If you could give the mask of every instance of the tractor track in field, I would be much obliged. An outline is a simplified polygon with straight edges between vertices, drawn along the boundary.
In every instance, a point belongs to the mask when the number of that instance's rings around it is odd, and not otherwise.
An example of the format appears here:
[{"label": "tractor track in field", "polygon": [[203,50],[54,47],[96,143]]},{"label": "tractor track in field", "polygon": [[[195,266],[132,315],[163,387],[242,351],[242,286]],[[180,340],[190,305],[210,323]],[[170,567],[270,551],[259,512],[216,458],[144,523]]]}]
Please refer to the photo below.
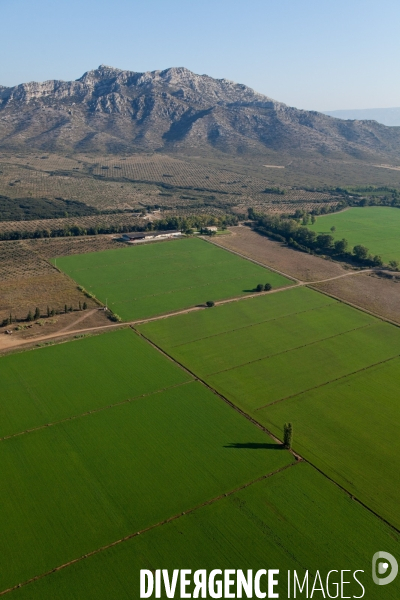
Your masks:
[{"label": "tractor track in field", "polygon": [[177,520],[202,508],[213,504],[223,499],[239,492],[253,485],[270,478],[292,467],[296,466],[299,462],[293,462],[265,475],[261,476],[234,489],[213,498],[185,511],[181,512],[155,524],[149,526],[101,547],[77,558],[67,562],[44,573],[31,578],[21,583],[15,585],[0,592],[0,596],[3,596],[35,582],[45,578],[57,572],[67,568],[82,561],[121,544],[147,532]]},{"label": "tractor track in field", "polygon": [[352,372],[338,377],[302,391],[276,400],[270,403],[254,409],[254,412],[264,409],[287,400],[292,399],[296,397],[306,393],[323,387],[330,384],[352,376],[358,373],[365,371],[382,364],[398,359],[400,356],[399,354],[393,356],[356,370]]},{"label": "tractor track in field", "polygon": [[364,329],[370,327],[374,325],[374,323],[371,323],[364,325],[338,333],[337,333],[327,337],[312,341],[311,342],[283,350],[274,354],[270,354],[235,366],[226,368],[216,372],[207,373],[207,377],[209,377],[230,371],[265,360],[291,352],[295,351],[324,342],[324,341],[333,339],[347,334],[356,331]]},{"label": "tractor track in field", "polygon": [[60,420],[48,423],[35,427],[19,432],[0,437],[0,442],[17,437],[55,426],[101,412],[116,407],[131,403],[139,400],[143,398],[150,397],[160,393],[186,385],[193,382],[192,377],[190,380],[154,391],[137,396],[112,404],[90,410],[78,415],[70,416]]}]

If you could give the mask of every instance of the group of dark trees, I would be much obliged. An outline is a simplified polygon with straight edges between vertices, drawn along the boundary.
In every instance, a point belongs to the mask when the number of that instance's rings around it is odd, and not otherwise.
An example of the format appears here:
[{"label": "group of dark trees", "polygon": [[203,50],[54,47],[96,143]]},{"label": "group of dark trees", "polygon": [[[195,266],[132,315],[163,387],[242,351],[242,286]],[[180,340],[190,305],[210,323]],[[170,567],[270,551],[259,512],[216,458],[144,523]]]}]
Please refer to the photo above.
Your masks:
[{"label": "group of dark trees", "polygon": [[164,219],[147,222],[144,226],[136,221],[122,225],[105,224],[89,227],[82,227],[78,225],[67,226],[57,229],[52,229],[48,228],[31,231],[23,231],[19,230],[2,232],[0,234],[0,241],[11,240],[64,237],[85,236],[92,236],[103,234],[126,233],[136,231],[167,230],[172,229],[180,230],[185,233],[191,233],[195,229],[200,229],[212,225],[218,226],[224,228],[238,223],[238,217],[235,215],[227,214],[222,216],[206,215],[198,215],[182,217],[180,216],[172,216]]},{"label": "group of dark trees", "polygon": [[0,221],[7,221],[47,219],[51,219],[69,217],[78,217],[99,214],[98,210],[94,208],[76,200],[66,200],[62,198],[56,198],[52,199],[44,198],[34,198],[30,197],[22,198],[11,198],[0,194]]},{"label": "group of dark trees", "polygon": [[324,233],[319,234],[307,228],[307,226],[295,219],[291,218],[257,214],[251,209],[249,209],[249,216],[255,223],[254,229],[258,232],[278,241],[283,242],[296,249],[309,253],[318,253],[328,255],[339,258],[343,260],[356,261],[364,266],[383,266],[383,259],[379,255],[372,256],[369,252],[368,248],[362,245],[358,245],[351,249],[347,239],[335,240],[332,234]]},{"label": "group of dark trees", "polygon": [[255,289],[258,292],[266,291],[270,291],[272,289],[272,285],[269,283],[265,283],[267,284],[258,284]]},{"label": "group of dark trees", "polygon": [[285,194],[285,190],[278,187],[268,187],[264,189],[262,193],[278,195],[283,195]]}]

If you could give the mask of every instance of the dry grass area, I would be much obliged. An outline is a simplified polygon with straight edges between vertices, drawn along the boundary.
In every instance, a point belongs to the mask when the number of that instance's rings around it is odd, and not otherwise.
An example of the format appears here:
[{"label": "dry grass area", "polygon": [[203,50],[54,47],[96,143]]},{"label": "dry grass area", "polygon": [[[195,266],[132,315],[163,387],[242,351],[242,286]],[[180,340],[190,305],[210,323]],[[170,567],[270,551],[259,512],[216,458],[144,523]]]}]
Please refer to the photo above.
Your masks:
[{"label": "dry grass area", "polygon": [[142,204],[152,204],[159,195],[159,189],[155,186],[136,186],[129,182],[96,179],[88,173],[79,173],[75,171],[53,172],[54,171],[36,170],[25,166],[0,162],[0,194],[13,198],[29,197],[36,198],[62,198],[76,200],[101,210],[114,209],[131,209],[140,208]]},{"label": "dry grass area", "polygon": [[311,255],[293,250],[279,243],[260,235],[246,227],[239,226],[230,228],[232,236],[221,236],[216,239],[212,238],[212,241],[231,250],[238,252],[248,257],[261,263],[283,272],[302,281],[310,282],[317,281],[327,278],[343,275],[348,272],[339,264]]},{"label": "dry grass area", "polygon": [[2,286],[2,291],[4,288],[4,284],[8,282],[15,282],[23,279],[50,275],[54,268],[43,258],[32,250],[25,241],[0,242],[0,279]]},{"label": "dry grass area", "polygon": [[148,206],[159,206],[165,209],[187,208],[204,205],[251,207],[264,212],[294,212],[297,208],[309,210],[322,203],[328,205],[336,204],[337,200],[328,193],[312,192],[292,187],[285,182],[280,183],[280,188],[285,191],[285,195],[265,194],[264,190],[272,185],[270,169],[260,168],[255,170],[250,166],[230,164],[207,163],[197,160],[158,154],[145,154],[126,156],[89,156],[85,155],[63,156],[49,153],[41,155],[32,154],[12,156],[0,155],[0,194],[14,198],[28,197],[37,198],[60,198],[76,200],[101,210],[119,209],[132,210]]},{"label": "dry grass area", "polygon": [[60,311],[64,310],[65,303],[69,308],[71,306],[76,309],[86,301],[88,308],[92,308],[98,305],[90,298],[85,297],[83,293],[79,291],[77,285],[66,276],[54,269],[50,274],[38,276],[21,278],[4,282],[1,287],[0,306],[0,321],[8,317],[10,313],[19,319],[25,318],[30,310],[34,312],[37,306],[40,309],[42,314],[47,314],[47,307],[56,311]]},{"label": "dry grass area", "polygon": [[[29,311],[34,311],[37,306],[45,315],[48,306],[56,311],[60,311],[64,309],[65,304],[76,309],[86,301],[89,309],[98,306],[93,300],[84,296],[75,283],[52,266],[47,259],[56,255],[55,250],[63,254],[85,252],[114,246],[109,236],[97,236],[103,239],[91,238],[65,238],[50,240],[33,240],[4,242],[0,242],[0,279],[1,283],[0,304],[0,321],[9,316],[10,312],[19,319],[25,318]],[[87,243],[73,244],[74,240]]]},{"label": "dry grass area", "polygon": [[317,284],[312,287],[347,301],[396,322],[400,324],[400,282],[382,278],[372,274],[363,274],[352,277],[346,277],[331,281]]},{"label": "dry grass area", "polygon": [[[55,335],[62,337],[55,340],[57,342],[72,335],[79,335],[78,331],[84,331],[91,328],[110,326],[110,321],[103,310],[97,308],[79,312],[75,312],[54,316],[56,317],[45,318],[31,324],[27,324],[21,329],[17,330],[17,325],[4,327],[0,327],[0,353],[10,352],[14,349],[27,348],[41,344],[54,343],[47,339]],[[12,335],[5,334],[5,330],[12,330]]]}]

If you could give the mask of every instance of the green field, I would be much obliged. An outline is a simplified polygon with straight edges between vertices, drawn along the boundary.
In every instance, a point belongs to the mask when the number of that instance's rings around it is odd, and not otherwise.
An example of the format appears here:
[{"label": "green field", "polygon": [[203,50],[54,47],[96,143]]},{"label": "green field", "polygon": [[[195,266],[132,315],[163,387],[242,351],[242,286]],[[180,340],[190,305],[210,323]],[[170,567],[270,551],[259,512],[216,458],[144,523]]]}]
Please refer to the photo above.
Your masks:
[{"label": "green field", "polygon": [[[331,569],[364,570],[358,575],[366,590],[368,600],[396,600],[399,596],[400,586],[397,582],[385,587],[374,586],[370,574],[371,558],[378,547],[397,555],[399,551],[399,536],[304,462],[225,498],[89,558],[12,593],[11,597],[16,600],[39,598],[43,600],[127,600],[139,597],[139,569],[193,569],[246,569],[279,568],[281,572],[277,589],[281,598],[287,598],[286,585],[286,571],[295,569],[301,575],[307,567],[313,575],[319,570],[324,578]],[[344,593],[348,596],[361,596],[361,587],[355,585],[344,585]],[[335,596],[335,588],[331,587],[330,594]],[[321,591],[312,597],[322,597]]]},{"label": "green field", "polygon": [[219,300],[248,294],[260,283],[264,284],[268,282],[275,288],[290,285],[289,280],[260,266],[233,254],[201,239],[191,238],[145,245],[131,246],[126,248],[57,258],[57,266],[78,283],[104,303],[108,302],[109,307],[124,320],[131,320],[145,318],[205,303],[208,300]]},{"label": "green field", "polygon": [[281,423],[289,419],[296,424],[296,448],[313,463],[390,522],[400,529],[399,503],[400,499],[400,479],[399,462],[400,452],[399,417],[400,359],[395,359],[324,386],[322,390],[312,390],[294,398],[271,406],[256,413],[258,419],[274,432],[280,433]]},{"label": "green field", "polygon": [[[194,382],[83,417],[27,434],[4,440],[0,443],[0,472],[1,508],[0,515],[2,567],[0,571],[0,591],[48,570],[227,492],[292,462],[293,457],[198,382]],[[264,451],[254,451],[252,444],[260,446]]]},{"label": "green field", "polygon": [[[0,593],[33,578],[41,577],[8,593],[17,600],[121,600],[139,597],[139,569],[281,569],[280,598],[286,598],[286,569],[326,573],[334,569],[359,570],[369,600],[396,600],[399,596],[400,580],[382,588],[371,583],[371,557],[380,549],[399,555],[400,536],[393,528],[353,499],[352,495],[394,526],[400,529],[400,438],[399,434],[400,329],[306,287],[295,287],[139,325],[46,347],[0,357],[0,554]],[[224,297],[245,294],[260,281],[288,287],[289,281],[197,238],[56,259],[57,265],[125,318],[134,319]],[[294,424],[294,447],[310,464],[301,461],[217,394],[221,394],[282,440],[283,423],[290,421]],[[347,586],[344,597],[360,596],[360,586]],[[161,353],[149,340],[171,356]]]},{"label": "green field", "polygon": [[131,399],[189,381],[190,377],[177,366],[157,352],[135,333],[129,328],[97,336],[90,337],[32,351],[6,356],[0,359],[1,400],[0,413],[0,437],[6,436],[54,422]]},{"label": "green field", "polygon": [[[400,212],[399,208],[383,207],[356,207],[340,212],[318,217],[315,224],[307,226],[318,233],[330,233],[337,239],[344,238],[348,240],[350,247],[361,244],[367,247],[372,255],[380,255],[386,264],[391,260],[400,260]],[[332,233],[329,229],[334,226],[336,230]]]},{"label": "green field", "polygon": [[[228,306],[221,306],[201,315],[203,335],[196,319],[200,316],[196,313],[138,326],[140,331],[223,395],[281,437],[283,422],[292,421],[295,429],[295,448],[333,478],[395,525],[400,527],[400,519],[397,508],[400,501],[399,473],[395,466],[400,456],[400,442],[396,431],[400,410],[397,392],[399,381],[400,332],[398,328],[310,290],[299,288]],[[251,305],[252,312],[243,313],[241,305]],[[218,316],[221,323],[213,335],[213,325]],[[385,385],[385,372],[390,376]],[[283,300],[290,298],[289,305]]]}]

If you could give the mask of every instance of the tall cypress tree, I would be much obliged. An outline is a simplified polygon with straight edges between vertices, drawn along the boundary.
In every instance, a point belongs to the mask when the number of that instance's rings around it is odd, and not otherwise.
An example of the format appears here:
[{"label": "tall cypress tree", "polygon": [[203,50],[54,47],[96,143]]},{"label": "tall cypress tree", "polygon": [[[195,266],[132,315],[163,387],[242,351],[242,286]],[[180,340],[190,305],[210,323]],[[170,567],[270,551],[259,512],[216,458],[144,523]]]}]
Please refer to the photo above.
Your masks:
[{"label": "tall cypress tree", "polygon": [[293,427],[291,422],[287,423],[285,423],[284,428],[284,444],[287,449],[291,449],[292,447],[293,431]]}]

